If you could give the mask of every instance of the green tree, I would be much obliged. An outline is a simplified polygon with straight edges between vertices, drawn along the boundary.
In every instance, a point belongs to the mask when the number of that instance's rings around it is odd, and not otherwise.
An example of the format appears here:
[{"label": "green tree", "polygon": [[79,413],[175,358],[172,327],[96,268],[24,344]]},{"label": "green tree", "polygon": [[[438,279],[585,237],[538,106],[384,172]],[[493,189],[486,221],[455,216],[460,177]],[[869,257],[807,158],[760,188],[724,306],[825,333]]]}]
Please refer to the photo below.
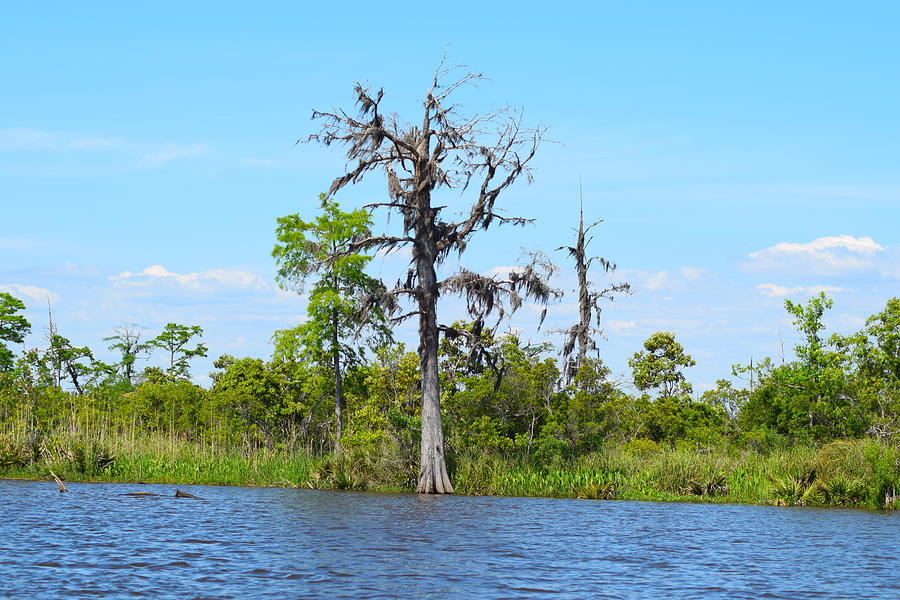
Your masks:
[{"label": "green tree", "polygon": [[71,344],[70,340],[55,333],[51,338],[51,346],[49,354],[57,361],[62,373],[61,379],[68,379],[72,384],[77,394],[82,395],[84,391],[83,386],[84,380],[94,374],[93,355],[89,347],[76,347]]},{"label": "green tree", "polygon": [[371,364],[358,370],[359,374],[364,375],[363,386],[364,393],[358,394],[358,401],[348,412],[348,435],[345,443],[351,456],[369,463],[374,457],[376,462],[386,466],[376,478],[398,485],[411,485],[416,481],[417,452],[421,435],[420,400],[421,381],[418,358],[415,353],[408,352],[402,343],[392,343],[376,348]]},{"label": "green tree", "polygon": [[717,442],[723,432],[725,412],[721,407],[706,403],[694,401],[689,396],[662,396],[645,406],[642,414],[644,430],[647,436],[657,442],[667,442],[674,445],[680,440],[693,444],[711,445]]},{"label": "green tree", "polygon": [[721,408],[727,416],[730,422],[734,422],[737,418],[749,395],[747,389],[735,389],[730,381],[723,379],[716,380],[716,388],[705,391],[701,396],[701,400],[707,404]]},{"label": "green tree", "polygon": [[785,308],[794,318],[794,324],[805,337],[805,343],[796,345],[794,350],[797,357],[814,383],[818,382],[823,371],[829,363],[826,354],[826,344],[820,333],[825,329],[822,319],[825,310],[833,308],[833,300],[826,297],[823,291],[818,296],[810,298],[805,306],[795,303],[787,298],[784,303]]},{"label": "green tree", "polygon": [[205,406],[208,394],[204,389],[185,379],[173,379],[155,367],[147,367],[144,380],[132,393],[127,395],[129,404],[126,408],[131,411],[134,419],[146,429],[160,432],[168,431],[173,442],[176,437],[186,439],[198,439],[201,432],[205,430],[209,422],[210,412]]},{"label": "green tree", "polygon": [[894,297],[887,302],[884,310],[869,317],[862,330],[848,337],[834,336],[832,340],[854,368],[854,385],[857,396],[866,402],[865,408],[870,415],[869,432],[877,437],[888,439],[900,433],[900,298]]},{"label": "green tree", "polygon": [[609,379],[611,372],[600,358],[587,358],[578,370],[568,390],[568,401],[564,424],[565,437],[574,451],[594,451],[607,439],[617,434],[626,433],[628,423],[625,423],[624,405],[614,385]]},{"label": "green tree", "polygon": [[[646,394],[641,399],[643,433],[655,441],[664,441],[673,444],[680,440],[708,444],[721,432],[725,413],[724,409],[707,403],[694,401],[691,397],[693,387],[686,381],[683,370],[696,364],[692,357],[686,354],[672,332],[657,332],[645,341],[643,351],[634,354],[630,360],[635,386]],[[649,403],[646,395],[647,391],[655,391],[656,399]]]},{"label": "green tree", "polygon": [[[833,302],[822,293],[802,305],[785,300],[785,308],[794,318],[794,324],[804,339],[793,348],[797,359],[776,367],[769,358],[753,367],[759,384],[742,409],[741,418],[746,428],[764,428],[795,439],[810,439],[821,440],[844,436],[855,436],[865,431],[865,416],[856,398],[844,367],[846,361],[836,337],[827,341],[822,333],[825,328],[823,315]],[[747,369],[736,367],[736,372]]]},{"label": "green tree", "polygon": [[207,356],[207,347],[200,342],[193,348],[187,347],[191,339],[195,337],[202,337],[203,329],[199,326],[186,326],[173,323],[168,323],[160,334],[148,343],[151,345],[163,349],[168,353],[169,364],[166,373],[170,380],[186,379],[190,377],[189,361],[197,356],[203,357]]},{"label": "green tree", "polygon": [[244,442],[249,450],[260,433],[267,448],[272,448],[278,439],[283,439],[285,433],[284,422],[289,419],[284,402],[286,398],[285,388],[286,382],[282,372],[258,358],[246,358],[236,359],[229,355],[222,355],[214,363],[215,368],[223,370],[212,374],[214,382],[210,392],[220,406],[226,406],[240,417]]},{"label": "green tree", "polygon": [[635,386],[641,391],[656,390],[660,398],[666,398],[690,395],[693,387],[684,377],[683,370],[696,364],[690,355],[684,353],[683,347],[675,339],[674,332],[657,332],[645,341],[643,351],[636,352],[629,361]]},{"label": "green tree", "polygon": [[328,367],[323,370],[322,365],[307,360],[307,351],[300,333],[296,327],[289,329],[276,331],[272,337],[272,341],[275,347],[272,356],[271,367],[281,373],[284,379],[285,401],[285,409],[288,413],[302,416],[299,432],[295,430],[292,435],[298,433],[309,451],[320,454],[327,448],[334,449],[333,422],[334,410],[326,410],[327,403],[325,399],[330,398],[334,390],[334,382]]},{"label": "green tree", "polygon": [[26,308],[22,301],[6,292],[0,292],[0,372],[10,371],[14,364],[12,351],[8,349],[3,342],[22,343],[25,336],[30,332],[31,326],[24,316],[16,314]]},{"label": "green tree", "polygon": [[391,335],[379,308],[361,316],[360,297],[374,293],[380,284],[363,271],[372,257],[353,252],[354,244],[370,235],[370,216],[365,210],[341,211],[338,204],[321,193],[322,214],[310,221],[303,221],[297,213],[279,218],[276,233],[277,241],[272,254],[278,266],[277,278],[280,285],[302,293],[310,276],[318,276],[308,298],[307,321],[292,330],[276,333],[276,344],[290,343],[288,337],[294,336],[305,350],[306,358],[330,367],[334,376],[335,420],[334,442],[335,452],[339,454],[343,419],[343,369],[360,362],[361,356],[357,346],[346,342],[366,327],[382,341]]}]

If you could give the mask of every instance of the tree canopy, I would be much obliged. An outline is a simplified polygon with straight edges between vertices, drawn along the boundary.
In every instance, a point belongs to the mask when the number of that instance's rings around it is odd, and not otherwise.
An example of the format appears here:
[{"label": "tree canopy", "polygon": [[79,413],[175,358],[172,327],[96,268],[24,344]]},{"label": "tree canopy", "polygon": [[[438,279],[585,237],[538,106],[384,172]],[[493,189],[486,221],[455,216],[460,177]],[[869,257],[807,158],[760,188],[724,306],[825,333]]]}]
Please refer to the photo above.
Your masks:
[{"label": "tree canopy", "polygon": [[25,317],[17,313],[26,309],[22,301],[6,292],[0,292],[0,371],[7,371],[13,368],[14,363],[13,359],[14,353],[2,342],[9,342],[18,344],[23,342],[25,336],[31,331],[31,326]]},{"label": "tree canopy", "polygon": [[377,306],[362,315],[362,298],[376,294],[380,284],[363,270],[372,257],[354,251],[360,240],[370,236],[371,217],[364,209],[342,212],[337,202],[320,194],[322,212],[312,220],[303,221],[297,213],[279,218],[276,232],[277,242],[272,253],[278,266],[277,279],[282,287],[303,292],[310,278],[316,278],[308,298],[307,320],[293,329],[275,332],[276,345],[289,344],[294,337],[302,349],[302,356],[331,370],[335,388],[335,450],[339,452],[343,420],[342,416],[343,396],[342,369],[360,362],[361,351],[356,344],[351,343],[364,328],[375,335],[382,344],[391,337],[382,312]]}]

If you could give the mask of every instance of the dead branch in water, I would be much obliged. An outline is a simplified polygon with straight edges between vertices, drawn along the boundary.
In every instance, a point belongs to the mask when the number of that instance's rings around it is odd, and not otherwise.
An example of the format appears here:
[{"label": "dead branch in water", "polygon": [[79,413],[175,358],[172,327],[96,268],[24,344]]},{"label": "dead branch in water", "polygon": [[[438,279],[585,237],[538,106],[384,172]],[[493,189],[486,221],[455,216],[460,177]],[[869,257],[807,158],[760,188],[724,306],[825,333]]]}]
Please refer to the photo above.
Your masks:
[{"label": "dead branch in water", "polygon": [[68,491],[65,485],[61,479],[51,470],[50,469],[50,473],[56,482],[58,486],[60,494]]},{"label": "dead branch in water", "polygon": [[177,489],[175,495],[176,498],[188,498],[199,499],[199,497],[186,492],[181,491],[180,489]]}]

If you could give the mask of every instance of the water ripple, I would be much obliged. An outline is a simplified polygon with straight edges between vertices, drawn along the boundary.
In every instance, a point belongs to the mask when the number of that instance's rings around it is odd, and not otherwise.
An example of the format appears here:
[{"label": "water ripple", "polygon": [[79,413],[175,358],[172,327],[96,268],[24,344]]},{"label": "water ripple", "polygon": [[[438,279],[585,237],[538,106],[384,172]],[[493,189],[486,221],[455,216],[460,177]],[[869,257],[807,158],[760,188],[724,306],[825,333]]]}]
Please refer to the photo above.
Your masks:
[{"label": "water ripple", "polygon": [[[570,598],[895,598],[900,581],[900,561],[892,551],[900,529],[900,515],[861,511],[507,498],[425,497],[260,488],[184,488],[206,501],[175,500],[173,486],[71,484],[67,495],[45,482],[0,481],[0,597],[215,598]],[[139,490],[159,495],[127,496]]]}]

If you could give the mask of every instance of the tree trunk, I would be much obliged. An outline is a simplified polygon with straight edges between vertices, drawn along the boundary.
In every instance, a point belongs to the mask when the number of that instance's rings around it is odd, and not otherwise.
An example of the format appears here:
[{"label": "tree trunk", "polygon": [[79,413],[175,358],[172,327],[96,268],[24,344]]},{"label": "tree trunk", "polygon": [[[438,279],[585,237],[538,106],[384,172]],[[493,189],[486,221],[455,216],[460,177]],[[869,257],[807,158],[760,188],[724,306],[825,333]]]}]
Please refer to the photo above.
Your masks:
[{"label": "tree trunk", "polygon": [[445,449],[440,402],[438,370],[438,334],[436,312],[438,289],[436,274],[434,268],[436,248],[429,231],[423,232],[421,227],[416,236],[415,258],[419,285],[418,293],[420,345],[419,349],[422,399],[421,418],[421,447],[420,472],[416,492],[430,494],[450,494],[454,491],[446,468]]},{"label": "tree trunk", "polygon": [[339,455],[341,451],[340,441],[342,434],[342,381],[340,361],[340,351],[338,337],[338,318],[337,309],[333,309],[332,314],[332,340],[333,362],[335,381],[335,419],[336,421],[335,430],[334,451],[335,455]]},{"label": "tree trunk", "polygon": [[83,391],[78,381],[78,374],[72,365],[68,363],[67,369],[78,396],[83,395]]}]

